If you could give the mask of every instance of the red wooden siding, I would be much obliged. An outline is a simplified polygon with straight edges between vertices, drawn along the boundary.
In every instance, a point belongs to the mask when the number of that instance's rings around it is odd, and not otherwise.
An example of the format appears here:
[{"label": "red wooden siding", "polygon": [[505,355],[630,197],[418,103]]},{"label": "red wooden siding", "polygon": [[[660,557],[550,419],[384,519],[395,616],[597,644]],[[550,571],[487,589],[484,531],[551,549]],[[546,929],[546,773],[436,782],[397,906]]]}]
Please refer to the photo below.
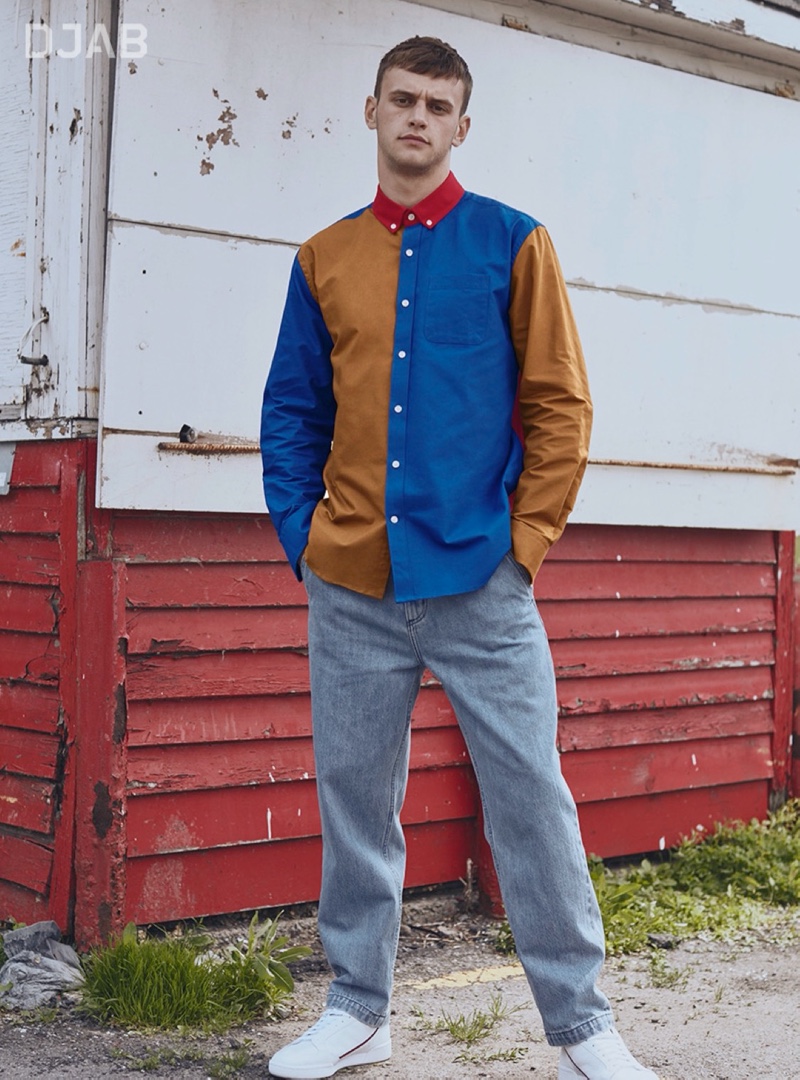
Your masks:
[{"label": "red wooden siding", "polygon": [[716,820],[760,814],[766,809],[773,768],[772,742],[775,692],[776,542],[774,534],[696,530],[572,526],[547,558],[537,581],[537,598],[551,638],[559,688],[561,749],[564,772],[578,803],[587,849],[604,857],[671,846],[697,824],[707,828]]},{"label": "red wooden siding", "polygon": [[[319,825],[310,732],[305,591],[288,568],[268,519],[209,518],[170,514],[120,515],[114,521],[114,557],[124,561],[127,651],[127,917],[141,922],[243,907],[267,906],[317,898]],[[435,685],[423,687],[415,714],[410,783],[403,816],[409,845],[408,884],[424,884],[464,877],[473,846],[477,796],[463,741],[442,691]]]},{"label": "red wooden siding", "polygon": [[[320,849],[310,732],[304,591],[289,570],[267,517],[94,511],[92,443],[85,441],[18,446],[10,495],[0,499],[0,914],[26,920],[51,915],[83,945],[102,939],[131,919],[140,923],[309,900],[318,896]],[[578,801],[587,849],[603,856],[638,853],[670,845],[695,826],[762,814],[790,780],[799,794],[798,759],[791,763],[792,616],[790,540],[783,534],[571,525],[542,568],[535,591],[551,640],[558,679],[562,765]],[[482,884],[491,889],[490,867],[478,835],[478,799],[473,775],[448,702],[434,679],[426,676],[414,714],[411,781],[403,816],[409,848],[407,885],[464,878],[469,858],[478,859]],[[800,709],[794,709],[795,746],[800,739]]]},{"label": "red wooden siding", "polygon": [[[65,925],[68,919],[71,809],[68,801],[65,766],[70,728],[61,679],[62,656],[73,632],[65,599],[73,581],[77,532],[76,447],[28,444],[17,447],[9,494],[0,499],[0,915],[28,922],[51,914]],[[55,853],[60,839],[64,839],[65,868]]]}]

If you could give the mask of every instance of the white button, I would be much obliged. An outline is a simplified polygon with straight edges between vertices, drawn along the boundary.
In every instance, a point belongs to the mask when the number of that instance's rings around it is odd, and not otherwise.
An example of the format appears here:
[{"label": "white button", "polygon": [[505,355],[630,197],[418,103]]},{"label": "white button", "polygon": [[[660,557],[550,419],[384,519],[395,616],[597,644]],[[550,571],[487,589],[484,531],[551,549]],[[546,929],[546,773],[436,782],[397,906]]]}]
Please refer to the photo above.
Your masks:
[{"label": "white button", "polygon": [[415,220],[415,214],[410,212],[409,212],[407,216],[408,220],[411,221]]},{"label": "white button", "polygon": [[396,223],[392,223],[391,225],[390,223],[390,229],[392,230],[396,230],[398,227]]},{"label": "white button", "polygon": [[398,353],[398,357],[402,359],[403,358],[405,358],[407,354],[404,350],[400,350]]},{"label": "white button", "polygon": [[427,219],[426,224],[428,227],[432,227],[433,226],[433,222],[431,219]]},{"label": "white button", "polygon": [[408,299],[403,299],[401,302],[401,306],[406,307],[408,307],[410,302]]},{"label": "white button", "polygon": [[394,405],[394,409],[395,413],[400,413],[404,410],[403,409],[402,405]]},{"label": "white button", "polygon": [[412,256],[413,254],[413,249],[410,248],[405,251],[406,256]]},{"label": "white button", "polygon": [[399,520],[397,516],[394,515],[390,517],[390,522],[394,524],[398,523],[398,519]]},{"label": "white button", "polygon": [[400,467],[400,463],[398,460],[394,460],[393,462],[392,460],[392,467],[396,469]]}]

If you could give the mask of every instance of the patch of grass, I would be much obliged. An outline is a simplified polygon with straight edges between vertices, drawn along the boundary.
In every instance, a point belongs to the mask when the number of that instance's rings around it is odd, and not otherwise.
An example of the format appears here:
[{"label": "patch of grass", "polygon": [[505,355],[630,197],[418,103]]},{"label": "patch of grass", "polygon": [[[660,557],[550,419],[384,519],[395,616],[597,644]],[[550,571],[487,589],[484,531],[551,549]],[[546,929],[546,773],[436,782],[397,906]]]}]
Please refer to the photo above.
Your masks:
[{"label": "patch of grass", "polygon": [[662,950],[654,950],[651,954],[649,964],[649,974],[651,985],[656,988],[675,989],[682,989],[688,981],[688,972],[669,965]]},{"label": "patch of grass", "polygon": [[86,976],[81,1009],[98,1020],[141,1029],[200,1029],[206,1031],[222,1031],[257,1016],[267,1017],[275,1014],[281,1002],[293,991],[293,980],[287,964],[311,951],[304,947],[290,947],[287,938],[277,934],[277,919],[259,923],[256,914],[251,921],[245,942],[228,946],[219,955],[210,951],[211,939],[197,928],[181,936],[139,941],[134,925],[127,926],[119,943],[93,952],[84,963]]},{"label": "patch of grass", "polygon": [[443,1010],[439,1018],[434,1021],[429,1021],[418,1007],[413,1010],[418,1019],[418,1028],[432,1032],[448,1034],[453,1042],[463,1045],[464,1049],[454,1059],[454,1063],[483,1065],[497,1061],[520,1061],[527,1052],[527,1048],[519,1046],[491,1053],[476,1051],[476,1044],[483,1042],[493,1031],[497,1024],[515,1012],[520,1010],[522,1006],[508,1007],[499,993],[491,995],[488,1010],[475,1009],[468,1013],[451,1014]]},{"label": "patch of grass", "polygon": [[244,1048],[239,1048],[209,1060],[206,1067],[209,1076],[217,1080],[225,1080],[225,1078],[236,1076],[246,1065],[249,1059],[249,1052]]},{"label": "patch of grass", "polygon": [[705,895],[744,897],[780,906],[800,905],[800,800],[792,800],[763,821],[753,820],[747,825],[720,825],[711,836],[704,838],[702,833],[695,833],[675,850],[670,860],[668,877],[683,891],[701,890]]},{"label": "patch of grass", "polygon": [[177,1067],[188,1064],[201,1064],[207,1076],[219,1080],[226,1080],[239,1074],[249,1061],[249,1051],[243,1046],[221,1054],[207,1054],[202,1051],[185,1048],[180,1050],[170,1047],[155,1049],[143,1057],[121,1050],[111,1050],[111,1056],[124,1063],[126,1068],[131,1071],[152,1072],[164,1067]]},{"label": "patch of grass", "polygon": [[[740,929],[750,928],[769,922],[776,906],[800,905],[800,800],[793,800],[765,820],[718,826],[710,836],[699,830],[676,847],[663,862],[642,861],[638,866],[614,871],[592,856],[588,865],[605,926],[607,950],[610,956],[641,951],[649,946],[652,934],[682,939],[704,933],[723,938]],[[508,954],[514,951],[513,936],[507,923],[502,924],[497,936],[497,949]]]},{"label": "patch of grass", "polygon": [[434,1021],[427,1020],[419,1009],[414,1010],[419,1022],[419,1027],[434,1033],[448,1033],[454,1042],[463,1044],[468,1047],[487,1037],[498,1023],[514,1012],[519,1010],[520,1006],[508,1007],[503,1001],[501,994],[493,994],[490,999],[488,1012],[477,1008],[466,1014],[452,1014],[443,1010],[439,1018]]}]

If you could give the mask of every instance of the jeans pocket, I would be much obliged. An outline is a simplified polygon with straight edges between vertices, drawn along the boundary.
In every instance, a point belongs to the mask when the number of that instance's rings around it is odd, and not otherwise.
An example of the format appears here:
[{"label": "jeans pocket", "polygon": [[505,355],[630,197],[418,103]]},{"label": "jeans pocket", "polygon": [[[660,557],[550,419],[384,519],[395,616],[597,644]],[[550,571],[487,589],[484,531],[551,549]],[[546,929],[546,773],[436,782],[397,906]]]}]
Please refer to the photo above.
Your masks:
[{"label": "jeans pocket", "polygon": [[532,587],[532,579],[526,567],[514,558],[513,551],[509,550],[504,558],[511,564],[517,574],[523,582],[526,588],[529,589]]}]

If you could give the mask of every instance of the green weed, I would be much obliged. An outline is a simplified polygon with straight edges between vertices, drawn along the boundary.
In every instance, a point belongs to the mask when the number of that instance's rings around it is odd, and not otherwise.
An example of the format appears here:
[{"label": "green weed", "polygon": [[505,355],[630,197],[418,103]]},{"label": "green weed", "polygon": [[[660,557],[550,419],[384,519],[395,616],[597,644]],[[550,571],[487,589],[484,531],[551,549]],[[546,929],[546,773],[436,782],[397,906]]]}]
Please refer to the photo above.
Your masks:
[{"label": "green weed", "polygon": [[207,1062],[206,1070],[209,1076],[217,1080],[225,1080],[229,1077],[233,1077],[245,1067],[249,1059],[249,1052],[243,1047],[218,1056]]},{"label": "green weed", "polygon": [[649,962],[649,974],[651,985],[656,988],[671,989],[682,989],[688,981],[688,972],[669,965],[662,950],[654,950],[651,954]]},{"label": "green weed", "polygon": [[[606,867],[601,860],[590,856],[589,869],[605,926],[607,951],[610,956],[641,951],[649,946],[652,934],[682,939],[704,933],[723,938],[740,929],[751,928],[767,921],[776,906],[800,905],[800,800],[792,800],[765,821],[719,825],[710,836],[698,831],[673,849],[662,863],[643,860],[638,866],[615,870]],[[505,921],[498,932],[497,949],[508,954],[514,951],[513,935]]]},{"label": "green weed", "polygon": [[277,919],[260,923],[254,915],[244,944],[227,946],[220,955],[210,951],[211,938],[196,929],[181,936],[139,941],[135,925],[127,926],[119,943],[92,953],[85,962],[86,979],[81,1009],[102,1022],[148,1029],[198,1029],[219,1032],[257,1016],[272,1016],[294,987],[288,964],[311,950],[288,946],[288,938],[277,934]]},{"label": "green weed", "polygon": [[476,1009],[467,1014],[451,1014],[443,1010],[440,1017],[434,1021],[427,1020],[418,1008],[413,1010],[419,1021],[418,1026],[434,1033],[446,1032],[454,1042],[463,1044],[468,1047],[487,1037],[498,1023],[514,1012],[519,1010],[520,1006],[509,1007],[503,1002],[502,995],[496,993],[490,997],[489,1010]]}]

